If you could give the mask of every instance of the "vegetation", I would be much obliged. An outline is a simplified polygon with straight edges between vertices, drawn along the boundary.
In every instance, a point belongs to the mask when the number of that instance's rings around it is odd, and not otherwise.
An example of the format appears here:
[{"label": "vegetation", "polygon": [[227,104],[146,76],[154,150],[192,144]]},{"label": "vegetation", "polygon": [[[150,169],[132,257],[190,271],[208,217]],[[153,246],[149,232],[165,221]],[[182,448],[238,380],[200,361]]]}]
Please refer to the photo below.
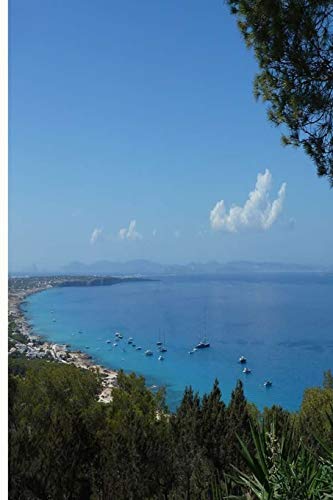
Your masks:
[{"label": "vegetation", "polygon": [[[314,454],[311,450],[303,445],[301,440],[297,439],[293,431],[278,435],[273,421],[270,426],[262,425],[260,430],[251,428],[252,440],[255,445],[255,454],[251,452],[240,438],[240,443],[243,455],[250,472],[237,471],[233,478],[236,483],[242,486],[256,498],[264,500],[273,499],[295,500],[318,499],[332,498],[333,492],[333,446],[326,449],[327,453],[325,458]],[[330,416],[329,420],[333,427],[333,421]]]},{"label": "vegetation", "polygon": [[246,401],[241,381],[237,383],[227,406],[223,401],[217,380],[210,393],[201,398],[190,388],[186,389],[180,406],[174,414],[169,414],[165,405],[163,390],[154,394],[146,388],[143,377],[119,373],[119,386],[113,392],[113,400],[107,404],[96,401],[101,382],[94,373],[68,365],[41,360],[28,360],[22,357],[9,359],[9,499],[113,499],[117,500],[158,499],[208,499],[237,498],[284,499],[331,498],[333,479],[333,409],[333,389],[329,384],[331,372],[325,374],[325,387],[309,389],[305,394],[300,412],[293,415],[277,406],[265,409],[262,414]]},{"label": "vegetation", "polygon": [[288,133],[282,136],[282,140],[285,145],[301,146],[314,162],[319,176],[327,176],[333,186],[333,11],[332,0],[227,0],[233,14],[237,16],[239,27],[248,47],[253,48],[261,70],[254,80],[254,96],[268,103],[268,117],[276,125],[285,125]]}]

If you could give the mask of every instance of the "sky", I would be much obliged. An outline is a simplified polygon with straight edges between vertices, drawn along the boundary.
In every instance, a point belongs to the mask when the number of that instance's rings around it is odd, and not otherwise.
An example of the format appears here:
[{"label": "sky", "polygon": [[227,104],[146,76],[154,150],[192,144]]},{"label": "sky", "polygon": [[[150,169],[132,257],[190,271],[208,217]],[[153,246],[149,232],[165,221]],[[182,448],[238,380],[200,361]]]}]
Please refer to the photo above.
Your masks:
[{"label": "sky", "polygon": [[264,104],[254,101],[252,86],[257,65],[252,52],[246,49],[233,17],[224,1],[174,0],[115,1],[59,0],[9,0],[9,266],[10,270],[57,269],[73,260],[88,263],[100,260],[123,261],[134,259],[147,259],[163,263],[176,263],[244,260],[333,265],[333,234],[332,230],[333,194],[327,181],[316,176],[315,167],[302,151],[283,147],[280,138],[282,132],[267,121]]}]

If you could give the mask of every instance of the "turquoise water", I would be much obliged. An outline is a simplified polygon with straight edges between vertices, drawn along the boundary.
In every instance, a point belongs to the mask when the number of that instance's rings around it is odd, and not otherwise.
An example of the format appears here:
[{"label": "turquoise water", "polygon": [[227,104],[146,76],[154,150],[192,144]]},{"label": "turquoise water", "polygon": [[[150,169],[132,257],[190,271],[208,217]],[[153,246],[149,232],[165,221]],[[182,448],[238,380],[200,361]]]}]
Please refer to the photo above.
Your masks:
[{"label": "turquoise water", "polygon": [[[243,380],[247,397],[261,408],[276,403],[293,410],[298,408],[305,387],[321,384],[323,371],[333,367],[333,275],[284,275],[280,274],[207,277],[166,277],[159,281],[127,283],[103,287],[55,288],[30,296],[24,306],[26,313],[36,332],[58,343],[69,343],[74,349],[81,349],[92,355],[95,361],[111,368],[137,372],[145,376],[148,385],[166,386],[169,406],[173,410],[179,402],[186,385],[191,385],[202,394],[210,390],[216,377],[220,381],[223,397],[227,402],[238,377]],[[203,335],[205,328],[212,347],[192,354],[187,354]],[[168,350],[163,361],[158,361],[156,346],[159,336],[165,338]],[[245,355],[252,373],[248,376],[242,373],[242,366],[237,361],[241,355]],[[113,340],[116,330],[125,336],[116,348],[105,341]],[[142,346],[142,352],[127,344],[127,337],[133,337],[136,344]],[[273,385],[269,390],[262,387],[265,379],[272,379]],[[154,350],[154,354],[151,358],[143,355],[146,349]]]}]

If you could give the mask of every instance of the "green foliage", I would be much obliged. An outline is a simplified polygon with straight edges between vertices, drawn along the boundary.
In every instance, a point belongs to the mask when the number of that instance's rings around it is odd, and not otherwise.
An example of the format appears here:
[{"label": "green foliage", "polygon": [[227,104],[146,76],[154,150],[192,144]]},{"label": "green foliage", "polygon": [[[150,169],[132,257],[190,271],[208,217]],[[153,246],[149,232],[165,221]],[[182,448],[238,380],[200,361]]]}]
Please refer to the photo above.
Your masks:
[{"label": "green foliage", "polygon": [[320,438],[323,442],[328,443],[333,442],[333,430],[327,418],[327,415],[330,411],[333,404],[333,388],[325,388],[315,387],[313,388],[309,388],[304,391],[303,399],[297,420],[299,431],[306,443],[313,448],[317,448],[317,438]]},{"label": "green foliage", "polygon": [[97,459],[94,466],[96,471],[94,487],[102,498],[114,498],[126,500],[141,498],[162,498],[171,487],[173,476],[172,447],[170,447],[170,431],[168,427],[168,418],[162,411],[164,407],[164,399],[161,393],[155,395],[146,388],[142,377],[136,377],[133,373],[129,376],[119,373],[119,387],[113,391],[113,400],[109,405],[105,405],[105,418],[103,426],[99,428],[96,436],[98,448]]},{"label": "green foliage", "polygon": [[[277,434],[274,421],[268,427],[265,423],[261,428],[251,427],[252,439],[255,446],[255,452],[251,453],[243,441],[239,439],[244,458],[250,470],[249,474],[238,469],[233,477],[234,481],[243,488],[243,493],[250,492],[259,500],[304,500],[311,499],[316,500],[332,498],[333,492],[333,446],[325,448],[326,455],[315,455],[296,438],[293,430],[288,431],[284,430],[281,434]],[[329,417],[328,420],[333,427],[333,419]],[[295,440],[297,440],[297,445],[295,448]]]},{"label": "green foliage", "polygon": [[8,320],[8,331],[9,347],[11,347],[17,342],[24,344],[26,344],[29,342],[28,337],[24,335],[19,331],[17,331],[17,326],[15,320],[11,317],[13,316],[9,315]]},{"label": "green foliage", "polygon": [[332,94],[333,84],[333,6],[331,0],[227,0],[233,14],[237,15],[238,25],[248,47],[253,47],[261,71],[256,75],[254,86],[254,95],[268,104],[268,117],[276,125],[285,125],[289,133],[281,137],[284,145],[301,146],[314,162],[319,176],[327,176],[333,186],[333,98]]},{"label": "green foliage", "polygon": [[221,399],[221,392],[217,381],[216,379],[213,388],[210,394],[203,396],[201,410],[200,439],[205,451],[206,456],[212,463],[213,467],[221,472],[225,470],[226,466],[226,436],[225,434],[227,426],[227,412],[225,404]]},{"label": "green foliage", "polygon": [[291,415],[288,411],[284,410],[281,406],[274,405],[270,408],[265,407],[263,413],[263,421],[266,428],[270,428],[273,424],[275,431],[276,435],[280,436],[285,434],[291,431],[294,427],[293,417]]},{"label": "green foliage", "polygon": [[326,389],[333,389],[333,376],[331,371],[330,369],[326,371],[324,371],[323,386]]},{"label": "green foliage", "polygon": [[295,500],[303,500],[320,497],[315,496],[315,491],[317,476],[316,463],[307,451],[303,448],[299,446],[295,452],[290,444],[293,438],[292,434],[284,434],[280,440],[277,436],[274,425],[271,425],[270,430],[263,426],[262,431],[252,427],[252,437],[255,447],[255,454],[250,453],[244,442],[240,438],[240,443],[243,455],[250,470],[250,474],[239,471],[234,477],[235,482],[254,494],[256,498],[264,500],[274,499]]},{"label": "green foliage", "polygon": [[[165,404],[164,391],[152,392],[148,390],[142,377],[119,373],[117,388],[113,390],[111,402],[106,404],[96,401],[101,386],[99,378],[91,372],[55,362],[9,358],[9,499],[134,500],[185,499],[220,500],[224,498],[328,499],[332,493],[333,471],[333,408],[331,388],[317,388],[306,391],[300,415],[290,414],[278,406],[265,409],[262,415],[246,401],[241,381],[237,383],[228,405],[223,402],[219,385],[215,382],[211,392],[201,398],[190,388],[186,389],[180,406],[174,414],[169,414]],[[306,424],[316,431],[310,440]]]},{"label": "green foliage", "polygon": [[9,315],[8,318],[8,333],[10,337],[13,333],[14,333],[16,328],[16,324],[15,320],[14,320],[12,315]]},{"label": "green foliage", "polygon": [[19,332],[17,333],[13,333],[9,338],[12,344],[19,342],[19,343],[26,344],[30,341],[29,340],[26,336]]},{"label": "green foliage", "polygon": [[241,467],[245,465],[242,456],[239,452],[238,440],[239,436],[245,443],[249,444],[250,442],[251,430],[250,432],[251,424],[250,415],[249,415],[247,402],[244,395],[242,382],[238,380],[235,388],[232,393],[230,402],[227,411],[227,422],[226,443],[225,447],[226,453],[226,462],[234,467]]},{"label": "green foliage", "polygon": [[252,422],[260,421],[261,415],[259,410],[255,404],[251,402],[247,402],[247,411],[249,415]]},{"label": "green foliage", "polygon": [[[97,405],[96,396],[99,386],[96,376],[86,370],[82,371],[74,367],[41,361],[25,363],[19,360],[19,367],[11,372],[9,378],[10,398],[9,413],[10,417],[9,430],[9,442],[10,498],[79,498],[81,489],[87,478],[87,463],[91,458],[90,440],[86,425],[86,419],[90,412],[91,406]],[[13,371],[22,375],[14,375]],[[72,492],[70,497],[68,492]]]},{"label": "green foliage", "polygon": [[174,498],[177,498],[175,491],[182,498],[200,498],[200,494],[207,495],[212,476],[212,471],[209,463],[205,458],[204,450],[201,444],[201,437],[202,435],[200,427],[202,419],[201,410],[201,402],[198,394],[194,394],[192,388],[190,387],[185,389],[184,395],[181,403],[175,415],[170,418],[173,438],[175,461],[177,473],[173,490]]}]

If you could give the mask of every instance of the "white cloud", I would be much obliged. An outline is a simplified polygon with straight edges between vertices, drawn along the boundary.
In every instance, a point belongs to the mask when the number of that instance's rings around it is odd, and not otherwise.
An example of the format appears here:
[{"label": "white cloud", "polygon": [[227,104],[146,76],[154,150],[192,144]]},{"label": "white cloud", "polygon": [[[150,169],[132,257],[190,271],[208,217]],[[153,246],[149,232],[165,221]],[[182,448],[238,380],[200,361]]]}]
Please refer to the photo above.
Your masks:
[{"label": "white cloud", "polygon": [[264,174],[258,173],[255,189],[250,192],[248,198],[243,207],[234,205],[227,211],[225,205],[224,200],[220,200],[210,212],[210,221],[211,227],[215,230],[224,230],[230,232],[237,232],[242,229],[249,228],[253,228],[265,230],[269,229],[277,219],[282,210],[286,191],[286,182],[282,184],[278,192],[277,198],[273,201],[270,200],[270,194],[272,178],[270,171],[267,168]]},{"label": "white cloud", "polygon": [[95,228],[92,233],[90,238],[90,242],[92,245],[96,243],[96,242],[101,236],[103,232],[103,229],[101,228]]},{"label": "white cloud", "polygon": [[126,239],[133,240],[142,239],[143,237],[140,233],[136,231],[136,220],[131,220],[128,228],[122,228],[120,229],[118,234],[120,239]]}]

